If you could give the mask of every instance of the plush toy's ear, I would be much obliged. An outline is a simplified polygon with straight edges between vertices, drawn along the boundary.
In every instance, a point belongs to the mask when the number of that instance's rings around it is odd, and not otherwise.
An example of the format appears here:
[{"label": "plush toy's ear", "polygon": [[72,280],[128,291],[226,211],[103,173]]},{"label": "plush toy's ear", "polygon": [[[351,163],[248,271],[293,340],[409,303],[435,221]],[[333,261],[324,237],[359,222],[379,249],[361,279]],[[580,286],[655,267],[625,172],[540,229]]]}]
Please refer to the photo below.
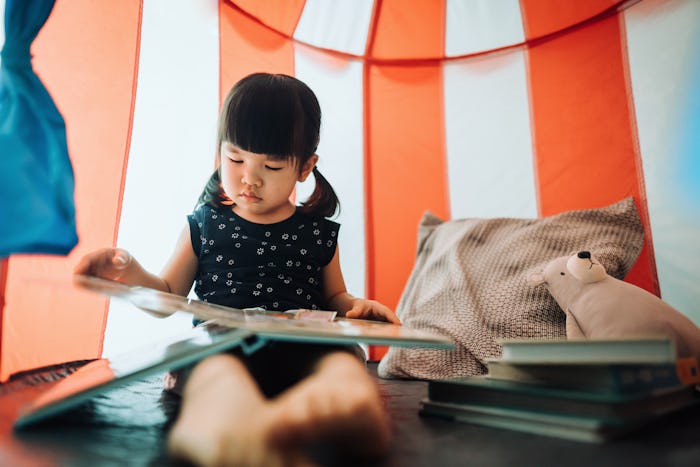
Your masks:
[{"label": "plush toy's ear", "polygon": [[542,284],[545,282],[545,278],[543,273],[542,272],[538,272],[536,273],[532,273],[528,278],[528,285],[533,286],[537,286]]},{"label": "plush toy's ear", "polygon": [[607,275],[604,268],[596,259],[591,256],[590,252],[586,251],[580,251],[576,254],[571,256],[567,261],[566,266],[568,271],[578,280],[585,284],[596,282],[604,279]]}]

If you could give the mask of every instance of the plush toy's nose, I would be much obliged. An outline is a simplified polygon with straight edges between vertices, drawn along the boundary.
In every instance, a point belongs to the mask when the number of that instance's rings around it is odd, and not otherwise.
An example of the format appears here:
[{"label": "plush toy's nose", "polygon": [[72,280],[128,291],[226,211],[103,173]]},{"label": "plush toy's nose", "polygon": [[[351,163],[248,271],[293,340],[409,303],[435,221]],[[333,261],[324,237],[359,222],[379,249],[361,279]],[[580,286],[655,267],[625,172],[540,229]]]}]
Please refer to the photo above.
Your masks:
[{"label": "plush toy's nose", "polygon": [[593,258],[590,252],[586,250],[582,250],[575,255],[571,255],[566,264],[568,271],[577,279],[584,284],[600,281],[606,277],[606,273],[604,267],[597,261]]}]

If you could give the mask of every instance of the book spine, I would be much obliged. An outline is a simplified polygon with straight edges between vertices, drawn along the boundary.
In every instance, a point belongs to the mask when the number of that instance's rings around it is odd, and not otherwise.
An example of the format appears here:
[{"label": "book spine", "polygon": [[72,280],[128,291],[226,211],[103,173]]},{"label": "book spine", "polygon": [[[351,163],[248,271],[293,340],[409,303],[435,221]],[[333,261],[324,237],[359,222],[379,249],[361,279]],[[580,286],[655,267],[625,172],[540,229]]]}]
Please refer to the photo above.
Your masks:
[{"label": "book spine", "polygon": [[646,366],[631,366],[614,372],[611,386],[602,385],[599,389],[607,389],[613,392],[624,394],[636,393],[656,390],[665,388],[678,386],[684,384],[677,373],[675,365],[650,365]]}]

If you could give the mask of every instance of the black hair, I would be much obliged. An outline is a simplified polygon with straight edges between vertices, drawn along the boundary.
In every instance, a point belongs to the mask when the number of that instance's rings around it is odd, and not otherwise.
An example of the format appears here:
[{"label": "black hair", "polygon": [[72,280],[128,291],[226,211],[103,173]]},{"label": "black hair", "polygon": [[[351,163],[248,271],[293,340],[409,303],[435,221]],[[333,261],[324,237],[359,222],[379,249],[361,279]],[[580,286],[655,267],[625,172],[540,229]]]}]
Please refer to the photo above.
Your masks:
[{"label": "black hair", "polygon": [[[220,163],[220,147],[223,142],[228,142],[246,151],[266,155],[274,159],[294,161],[299,171],[315,153],[320,139],[321,110],[316,96],[308,86],[296,78],[281,74],[255,73],[245,77],[235,84],[226,97],[219,117],[216,146],[217,159]],[[307,201],[301,203],[301,212],[322,217],[332,217],[339,209],[339,201],[330,183],[314,167],[315,189]],[[221,187],[219,165],[210,178],[199,198],[198,203],[219,207],[231,203]]]}]

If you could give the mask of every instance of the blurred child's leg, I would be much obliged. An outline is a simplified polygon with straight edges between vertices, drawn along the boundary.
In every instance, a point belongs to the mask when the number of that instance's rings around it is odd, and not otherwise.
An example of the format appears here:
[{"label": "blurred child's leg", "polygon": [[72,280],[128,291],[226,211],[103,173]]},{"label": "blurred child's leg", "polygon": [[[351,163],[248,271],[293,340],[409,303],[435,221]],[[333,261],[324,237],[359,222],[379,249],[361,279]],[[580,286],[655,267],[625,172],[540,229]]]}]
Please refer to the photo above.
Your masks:
[{"label": "blurred child's leg", "polygon": [[313,373],[278,396],[273,402],[278,419],[271,428],[273,439],[285,445],[301,445],[321,440],[333,443],[335,447],[343,450],[350,454],[361,456],[382,456],[388,449],[391,437],[390,424],[376,383],[360,360],[349,352],[335,351],[321,358],[315,367]]},{"label": "blurred child's leg", "polygon": [[226,354],[220,354],[209,358],[198,364],[189,376],[182,395],[182,403],[179,416],[169,435],[168,447],[171,454],[201,466],[227,465],[250,466],[303,465],[305,461],[296,449],[281,449],[271,442],[272,426],[278,422],[279,418],[272,406],[265,398],[246,368],[236,357]]}]

